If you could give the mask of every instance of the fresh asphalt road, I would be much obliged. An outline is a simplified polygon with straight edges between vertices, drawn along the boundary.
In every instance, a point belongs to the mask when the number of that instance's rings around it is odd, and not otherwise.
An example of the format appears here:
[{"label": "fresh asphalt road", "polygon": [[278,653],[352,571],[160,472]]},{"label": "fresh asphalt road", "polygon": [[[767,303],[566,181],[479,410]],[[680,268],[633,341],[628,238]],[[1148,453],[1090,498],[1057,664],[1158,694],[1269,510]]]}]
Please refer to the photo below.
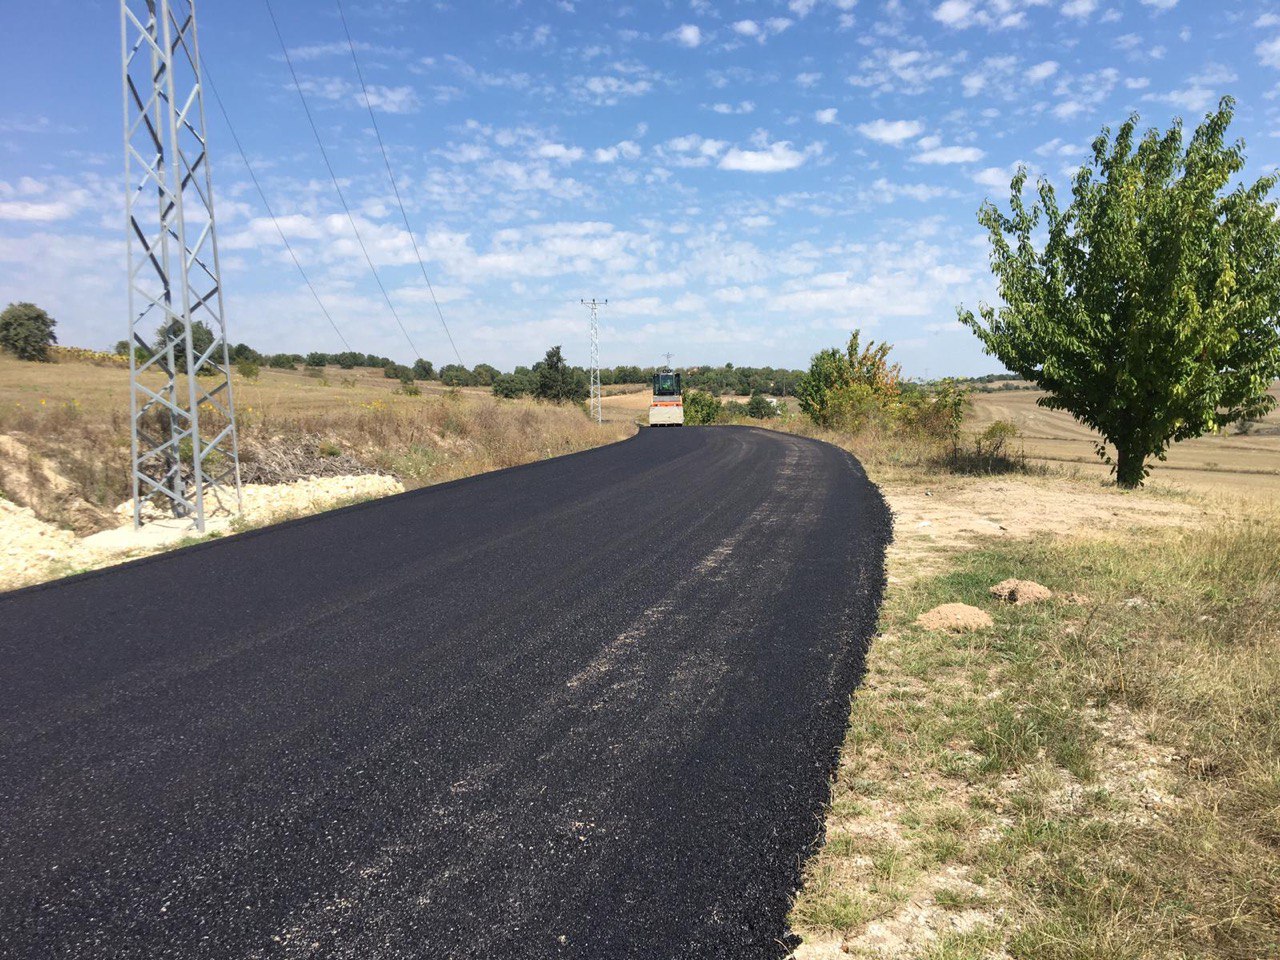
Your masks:
[{"label": "fresh asphalt road", "polygon": [[829,445],[755,428],[648,430],[621,444],[378,501],[0,597],[0,956],[7,958],[601,958],[781,957],[786,951],[785,915],[805,858],[820,834],[822,807],[880,596],[890,517],[881,498],[852,457]]}]

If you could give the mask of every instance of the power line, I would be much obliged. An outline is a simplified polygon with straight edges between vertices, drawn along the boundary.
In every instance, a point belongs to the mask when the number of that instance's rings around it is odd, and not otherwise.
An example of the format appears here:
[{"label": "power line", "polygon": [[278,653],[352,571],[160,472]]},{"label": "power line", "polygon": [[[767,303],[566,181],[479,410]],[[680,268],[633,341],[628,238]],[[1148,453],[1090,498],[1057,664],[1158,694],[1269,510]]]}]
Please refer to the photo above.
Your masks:
[{"label": "power line", "polygon": [[346,199],[324,145],[284,40],[270,0],[264,0],[284,57],[310,126],[342,206],[372,274],[392,315],[417,359],[424,359],[396,310],[371,258]]},{"label": "power line", "polygon": [[388,153],[380,131],[367,89],[353,39],[346,19],[341,0],[335,0],[351,54],[360,86],[362,96],[370,118],[392,188],[425,282],[445,333],[460,365],[465,366],[452,336],[436,295],[415,237],[389,161]]},{"label": "power line", "polygon": [[211,75],[206,65],[202,65],[207,82],[259,197],[294,264],[311,293],[319,308],[347,351],[351,351],[351,347],[322,301],[317,291],[287,238],[267,198],[237,134]]}]

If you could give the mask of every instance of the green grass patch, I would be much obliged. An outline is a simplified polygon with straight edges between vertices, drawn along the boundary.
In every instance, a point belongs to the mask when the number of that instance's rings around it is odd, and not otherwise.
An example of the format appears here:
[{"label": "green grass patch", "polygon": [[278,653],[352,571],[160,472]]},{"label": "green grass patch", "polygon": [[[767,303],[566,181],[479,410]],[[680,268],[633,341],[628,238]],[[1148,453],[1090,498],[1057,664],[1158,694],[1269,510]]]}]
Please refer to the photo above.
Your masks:
[{"label": "green grass patch", "polygon": [[[811,877],[792,917],[801,933],[839,934],[856,947],[859,930],[907,900],[949,910],[991,908],[991,922],[961,936],[941,936],[910,957],[1008,956],[1054,960],[1151,960],[1190,957],[1280,957],[1280,518],[1256,517],[1223,521],[1203,530],[1137,532],[1123,541],[1050,539],[994,546],[959,554],[946,574],[890,589],[863,688],[855,695],[842,772],[834,787],[832,812],[861,823],[810,863]],[[927,632],[913,623],[919,613],[949,601],[988,609],[997,626],[978,634],[955,635]],[[1083,594],[1089,601],[1070,605],[1060,599],[1021,607],[997,604],[988,589],[1008,576],[1036,580],[1059,594]],[[931,882],[958,869],[987,892]]]}]

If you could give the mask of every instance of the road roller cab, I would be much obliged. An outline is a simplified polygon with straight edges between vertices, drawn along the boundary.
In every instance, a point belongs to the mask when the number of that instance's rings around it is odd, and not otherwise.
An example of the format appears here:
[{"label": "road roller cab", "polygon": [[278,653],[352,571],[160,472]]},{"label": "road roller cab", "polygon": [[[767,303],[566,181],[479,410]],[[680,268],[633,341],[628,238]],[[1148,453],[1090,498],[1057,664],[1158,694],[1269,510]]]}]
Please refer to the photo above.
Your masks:
[{"label": "road roller cab", "polygon": [[649,415],[649,426],[667,426],[671,425],[682,426],[684,422],[681,377],[679,373],[666,369],[653,375],[653,394]]}]

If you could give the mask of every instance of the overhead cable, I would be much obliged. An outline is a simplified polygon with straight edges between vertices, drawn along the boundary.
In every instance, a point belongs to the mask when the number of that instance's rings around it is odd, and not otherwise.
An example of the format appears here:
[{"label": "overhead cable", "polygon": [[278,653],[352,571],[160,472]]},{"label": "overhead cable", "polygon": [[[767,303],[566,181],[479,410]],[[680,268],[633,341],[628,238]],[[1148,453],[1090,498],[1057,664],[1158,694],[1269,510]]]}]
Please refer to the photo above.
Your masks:
[{"label": "overhead cable", "polygon": [[417,359],[424,359],[400,317],[368,251],[329,157],[286,45],[270,0],[264,0],[284,58],[289,70],[300,100],[336,192],[369,268],[388,308]]},{"label": "overhead cable", "polygon": [[341,0],[335,0],[353,61],[361,90],[361,95],[367,110],[379,146],[389,180],[416,258],[442,326],[459,364],[465,366],[449,329],[435,292],[414,234],[390,163],[388,154],[368,92],[352,35],[350,31]]},{"label": "overhead cable", "polygon": [[284,246],[298,271],[315,300],[317,305],[347,351],[352,351],[349,344],[320,297],[283,230],[269,202],[243,147],[207,66],[207,61],[202,67],[206,80],[258,195]]}]

